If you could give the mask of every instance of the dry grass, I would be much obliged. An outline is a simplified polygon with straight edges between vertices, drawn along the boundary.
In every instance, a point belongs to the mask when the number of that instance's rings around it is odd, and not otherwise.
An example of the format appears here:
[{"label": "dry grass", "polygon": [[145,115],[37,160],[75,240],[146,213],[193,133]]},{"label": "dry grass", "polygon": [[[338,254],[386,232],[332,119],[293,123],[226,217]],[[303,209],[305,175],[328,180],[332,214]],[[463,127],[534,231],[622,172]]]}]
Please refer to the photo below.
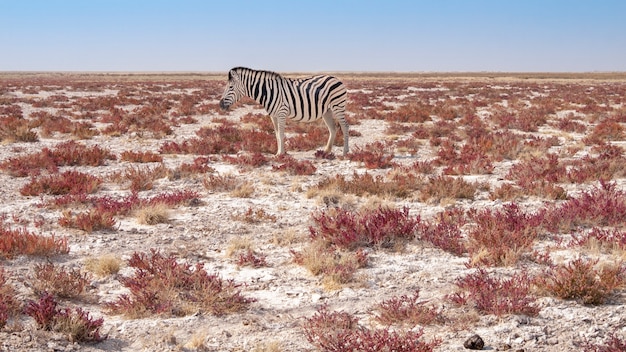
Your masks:
[{"label": "dry grass", "polygon": [[245,236],[241,237],[235,237],[229,241],[225,254],[227,257],[231,258],[239,252],[249,251],[254,251],[255,247],[252,240],[251,236]]},{"label": "dry grass", "polygon": [[100,277],[105,277],[113,275],[118,273],[122,265],[122,260],[114,255],[112,254],[105,254],[94,258],[87,258],[85,261],[85,268],[89,271]]},{"label": "dry grass", "polygon": [[143,206],[136,210],[135,211],[135,217],[140,224],[154,225],[162,223],[169,223],[170,214],[170,209],[166,205],[157,203],[158,204]]},{"label": "dry grass", "polygon": [[255,192],[255,188],[253,183],[248,181],[245,181],[236,186],[230,193],[230,195],[236,198],[250,198]]},{"label": "dry grass", "polygon": [[282,346],[281,342],[277,341],[268,341],[260,343],[251,350],[251,352],[280,352],[285,351],[283,347]]}]

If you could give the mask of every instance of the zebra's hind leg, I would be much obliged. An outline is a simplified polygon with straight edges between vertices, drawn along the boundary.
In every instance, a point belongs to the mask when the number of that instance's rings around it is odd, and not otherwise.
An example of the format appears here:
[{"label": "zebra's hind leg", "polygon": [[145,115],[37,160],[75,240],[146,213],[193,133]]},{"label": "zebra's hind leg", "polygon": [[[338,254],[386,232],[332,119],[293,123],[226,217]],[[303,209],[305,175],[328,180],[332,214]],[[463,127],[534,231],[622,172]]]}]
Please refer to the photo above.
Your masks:
[{"label": "zebra's hind leg", "polygon": [[284,132],[286,120],[283,116],[283,118],[275,117],[270,115],[273,124],[275,129],[275,133],[277,141],[277,151],[276,155],[286,154],[284,143],[285,138],[285,134]]},{"label": "zebra's hind leg", "polygon": [[342,131],[344,144],[343,147],[343,155],[345,156],[349,151],[349,128],[347,123],[345,119],[345,108],[341,106],[334,107],[333,114],[338,121]]},{"label": "zebra's hind leg", "polygon": [[332,150],[332,146],[333,146],[336,135],[336,129],[335,122],[333,118],[332,110],[328,110],[328,111],[324,113],[323,118],[326,125],[329,131],[329,137],[325,150],[326,153],[330,153]]}]

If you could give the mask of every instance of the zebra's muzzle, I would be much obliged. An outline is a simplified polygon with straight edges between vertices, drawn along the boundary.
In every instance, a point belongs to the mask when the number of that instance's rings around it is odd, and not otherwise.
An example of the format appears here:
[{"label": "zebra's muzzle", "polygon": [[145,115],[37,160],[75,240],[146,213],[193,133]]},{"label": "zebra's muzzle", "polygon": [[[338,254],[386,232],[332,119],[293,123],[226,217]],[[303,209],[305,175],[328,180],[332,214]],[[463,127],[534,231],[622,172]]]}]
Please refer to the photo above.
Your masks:
[{"label": "zebra's muzzle", "polygon": [[219,105],[222,110],[228,110],[230,106],[230,104],[227,104],[224,100],[220,100]]}]

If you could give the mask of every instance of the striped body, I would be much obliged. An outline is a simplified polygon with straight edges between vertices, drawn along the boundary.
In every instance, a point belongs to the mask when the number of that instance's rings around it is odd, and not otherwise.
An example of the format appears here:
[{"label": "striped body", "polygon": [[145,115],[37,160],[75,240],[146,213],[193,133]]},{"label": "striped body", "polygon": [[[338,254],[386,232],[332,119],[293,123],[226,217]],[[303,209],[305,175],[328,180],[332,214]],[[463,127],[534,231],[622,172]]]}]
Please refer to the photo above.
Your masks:
[{"label": "striped body", "polygon": [[273,72],[252,70],[247,68],[238,67],[230,70],[228,84],[220,101],[221,109],[227,109],[233,104],[244,96],[250,97],[265,107],[274,125],[278,144],[277,154],[285,154],[284,141],[284,131],[286,119],[308,122],[324,119],[330,134],[325,151],[330,153],[336,134],[335,118],[339,123],[344,137],[344,156],[348,151],[348,127],[345,117],[345,111],[347,95],[345,86],[335,76],[321,75],[300,79],[290,79]]}]

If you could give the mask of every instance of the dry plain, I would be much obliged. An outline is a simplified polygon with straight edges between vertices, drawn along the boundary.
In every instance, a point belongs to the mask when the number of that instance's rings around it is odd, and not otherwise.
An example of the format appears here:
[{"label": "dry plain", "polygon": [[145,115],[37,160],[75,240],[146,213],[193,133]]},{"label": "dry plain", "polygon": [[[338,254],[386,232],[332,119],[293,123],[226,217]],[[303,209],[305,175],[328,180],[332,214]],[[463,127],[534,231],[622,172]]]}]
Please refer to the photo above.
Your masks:
[{"label": "dry plain", "polygon": [[[626,75],[619,73],[575,74],[400,74],[335,73],[349,88],[350,155],[320,153],[327,135],[322,120],[311,124],[287,123],[287,157],[277,158],[271,122],[260,106],[248,99],[227,112],[218,109],[226,74],[0,73],[0,263],[5,281],[0,288],[7,315],[0,333],[0,351],[295,351],[340,350],[355,338],[363,350],[380,350],[406,338],[424,342],[402,350],[464,351],[463,342],[475,333],[484,338],[485,349],[522,351],[615,350],[626,345],[626,229],[626,155]],[[33,305],[41,302],[45,291],[52,296],[60,312],[87,311],[91,320],[101,319],[100,342],[87,342],[56,323],[43,328],[32,315]],[[222,290],[204,296],[183,283],[167,286],[182,276],[223,284]],[[32,249],[45,242],[46,249]]]}]

